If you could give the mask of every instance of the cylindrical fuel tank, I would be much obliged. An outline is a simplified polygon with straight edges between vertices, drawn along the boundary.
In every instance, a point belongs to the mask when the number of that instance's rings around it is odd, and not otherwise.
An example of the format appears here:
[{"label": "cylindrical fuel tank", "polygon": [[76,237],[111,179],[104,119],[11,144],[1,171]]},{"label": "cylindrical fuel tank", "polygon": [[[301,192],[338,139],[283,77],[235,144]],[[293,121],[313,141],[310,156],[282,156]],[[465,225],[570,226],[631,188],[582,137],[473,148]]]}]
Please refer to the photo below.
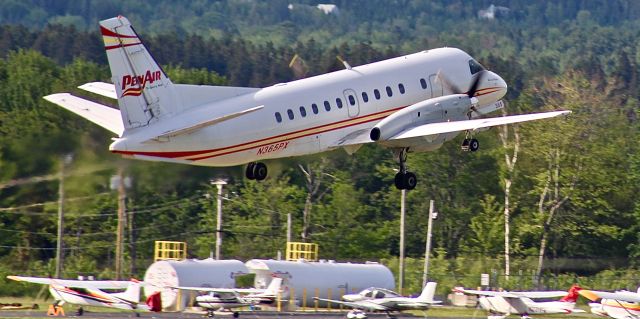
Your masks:
[{"label": "cylindrical fuel tank", "polygon": [[[267,286],[273,277],[283,278],[282,286],[284,298],[295,299],[298,306],[311,307],[315,305],[314,297],[334,299],[340,299],[343,294],[358,292],[366,288],[373,287],[395,289],[395,282],[392,272],[382,264],[370,262],[364,263],[339,263],[332,261],[309,262],[304,260],[296,261],[266,260],[254,259],[246,262],[246,266],[250,272],[255,274],[255,288],[263,288]],[[288,295],[293,291],[293,296]]]},{"label": "cylindrical fuel tank", "polygon": [[161,290],[161,296],[163,309],[181,311],[188,305],[192,292],[183,291],[179,293],[177,289],[163,288],[164,287],[176,287],[180,286],[203,287],[212,287],[231,288],[235,287],[235,277],[241,275],[249,273],[244,263],[238,260],[215,260],[210,258],[202,260],[158,261],[150,265],[145,274],[144,281],[151,284],[145,285],[144,292],[147,297]]}]

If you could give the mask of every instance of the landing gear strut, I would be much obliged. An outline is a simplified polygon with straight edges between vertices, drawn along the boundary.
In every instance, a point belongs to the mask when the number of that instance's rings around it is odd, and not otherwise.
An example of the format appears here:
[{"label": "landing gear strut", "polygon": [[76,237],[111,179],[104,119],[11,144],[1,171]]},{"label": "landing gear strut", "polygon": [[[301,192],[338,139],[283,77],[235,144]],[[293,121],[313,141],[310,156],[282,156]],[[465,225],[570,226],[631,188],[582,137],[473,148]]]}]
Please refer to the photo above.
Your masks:
[{"label": "landing gear strut", "polygon": [[213,310],[208,310],[207,313],[206,317],[210,318],[214,318],[215,316],[215,314]]},{"label": "landing gear strut", "polygon": [[399,170],[394,179],[394,183],[397,189],[403,190],[401,189],[411,190],[415,188],[417,184],[417,179],[416,175],[412,172],[408,171],[405,164],[407,159],[407,147],[395,152],[395,156],[396,156],[399,163]]},{"label": "landing gear strut", "polygon": [[268,171],[266,166],[264,163],[260,162],[252,162],[247,165],[247,167],[245,173],[246,177],[251,180],[255,180],[254,179],[259,181],[264,180],[267,176]]}]

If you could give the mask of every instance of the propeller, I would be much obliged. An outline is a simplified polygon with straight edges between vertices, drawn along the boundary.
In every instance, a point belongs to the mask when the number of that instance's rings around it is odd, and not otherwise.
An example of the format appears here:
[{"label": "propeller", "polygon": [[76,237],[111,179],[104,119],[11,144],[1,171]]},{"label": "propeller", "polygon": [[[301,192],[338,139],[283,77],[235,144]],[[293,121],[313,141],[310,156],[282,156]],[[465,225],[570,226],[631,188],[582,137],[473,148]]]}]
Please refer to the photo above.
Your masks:
[{"label": "propeller", "polygon": [[[445,87],[454,94],[466,94],[469,98],[473,98],[477,92],[479,86],[485,75],[486,71],[484,70],[478,72],[476,76],[471,83],[468,91],[464,92],[450,81],[443,73],[439,70],[436,77],[442,84]],[[474,112],[481,118],[485,115],[477,110],[476,106],[472,105],[468,114],[468,116],[471,120],[471,113]]]}]

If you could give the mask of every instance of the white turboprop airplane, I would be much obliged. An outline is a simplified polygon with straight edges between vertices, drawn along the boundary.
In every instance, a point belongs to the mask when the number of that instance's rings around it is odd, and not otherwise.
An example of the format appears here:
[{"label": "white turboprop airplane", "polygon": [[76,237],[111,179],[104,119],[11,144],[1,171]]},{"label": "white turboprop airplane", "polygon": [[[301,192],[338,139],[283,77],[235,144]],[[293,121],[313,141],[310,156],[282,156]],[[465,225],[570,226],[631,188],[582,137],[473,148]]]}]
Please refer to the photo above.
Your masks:
[{"label": "white turboprop airplane", "polygon": [[[172,287],[177,289],[207,292],[207,294],[201,295],[196,297],[196,301],[199,306],[207,310],[207,316],[213,318],[216,310],[220,311],[253,305],[262,304],[272,305],[277,300],[280,290],[282,282],[282,278],[273,278],[268,287],[264,289],[219,288],[199,287]],[[234,311],[233,315],[234,319],[239,317],[239,313]]]},{"label": "white turboprop airplane", "polygon": [[313,299],[334,304],[341,304],[354,309],[347,314],[347,318],[352,319],[362,319],[366,318],[366,311],[371,312],[386,312],[389,318],[393,318],[390,312],[396,312],[406,310],[425,310],[436,304],[442,303],[433,299],[436,289],[437,283],[433,282],[428,282],[419,296],[414,298],[408,297],[404,297],[390,290],[379,288],[369,288],[364,290],[357,294],[344,295],[342,298],[346,301],[318,298]]},{"label": "white turboprop airplane", "polygon": [[[582,289],[578,286],[574,285],[567,291],[492,291],[457,289],[453,291],[469,294],[479,295],[478,303],[481,307],[489,312],[488,319],[500,319],[505,318],[511,314],[518,314],[523,318],[529,318],[530,314],[576,313],[586,311],[575,308],[575,304],[578,297],[578,292]],[[537,302],[531,299],[539,299],[554,298],[556,297],[563,297],[559,300],[555,301]]]},{"label": "white turboprop airplane", "polygon": [[364,144],[375,142],[394,151],[400,168],[395,177],[395,185],[401,189],[413,189],[417,182],[415,174],[407,170],[405,163],[408,152],[433,151],[462,132],[467,132],[462,149],[476,151],[480,146],[473,133],[490,127],[553,117],[571,112],[561,111],[489,118],[480,117],[505,106],[501,99],[507,91],[507,85],[501,77],[487,70],[466,53],[456,48],[434,49],[356,67],[344,63],[346,69],[326,74],[263,88],[207,86],[174,84],[153,58],[126,18],[120,16],[99,22],[114,84],[95,82],[82,85],[81,89],[118,100],[119,110],[65,93],[47,95],[45,99],[69,110],[109,130],[118,136],[110,146],[110,151],[130,158],[207,166],[233,166],[247,163],[246,178],[260,180],[267,177],[267,168],[263,160],[304,155],[342,148],[351,154]]},{"label": "white turboprop airplane", "polygon": [[595,302],[589,303],[592,313],[600,316],[618,319],[636,319],[640,318],[640,287],[637,292],[632,292],[624,290],[621,291],[611,292],[588,290],[581,290],[579,293],[592,301],[595,301],[601,299],[599,303]]},{"label": "white turboprop airplane", "polygon": [[[159,309],[152,309],[147,305],[139,303],[141,282],[132,278],[130,281],[102,281],[80,280],[71,280],[35,277],[13,276],[7,276],[7,278],[13,280],[40,284],[49,285],[49,290],[54,299],[53,308],[57,310],[62,307],[64,303],[74,304],[79,306],[77,314],[82,315],[84,311],[82,307],[86,306],[105,307],[126,310],[136,311],[136,316],[140,316],[137,311],[159,311]],[[104,289],[108,290],[125,289],[122,293],[113,293],[105,292]]]}]

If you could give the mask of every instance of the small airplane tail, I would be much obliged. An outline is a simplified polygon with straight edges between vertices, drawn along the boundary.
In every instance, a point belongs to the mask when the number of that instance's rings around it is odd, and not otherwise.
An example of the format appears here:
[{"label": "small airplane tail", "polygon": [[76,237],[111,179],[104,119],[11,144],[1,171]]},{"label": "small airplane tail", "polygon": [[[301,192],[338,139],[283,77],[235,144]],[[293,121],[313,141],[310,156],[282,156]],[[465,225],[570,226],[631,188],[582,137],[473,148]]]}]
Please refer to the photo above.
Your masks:
[{"label": "small airplane tail", "polygon": [[421,294],[417,297],[418,301],[422,302],[431,303],[435,303],[434,299],[435,291],[437,286],[437,282],[428,282],[424,287]]},{"label": "small airplane tail", "polygon": [[280,290],[282,283],[283,279],[277,277],[272,279],[272,280],[265,291],[264,290],[264,295],[273,296],[277,296]]},{"label": "small airplane tail", "polygon": [[577,284],[575,284],[571,286],[571,287],[568,291],[567,295],[560,299],[560,301],[565,302],[575,303],[577,300],[579,296],[579,291],[583,289]]},{"label": "small airplane tail", "polygon": [[140,299],[140,292],[141,282],[138,280],[132,278],[127,288],[124,292],[120,293],[117,293],[113,294],[114,296],[133,303],[135,304],[139,303]]},{"label": "small airplane tail", "polygon": [[122,16],[100,21],[100,27],[110,67],[125,130],[147,126],[165,117],[182,111],[182,106],[177,97],[174,85],[151,55],[131,25],[128,19]]}]

